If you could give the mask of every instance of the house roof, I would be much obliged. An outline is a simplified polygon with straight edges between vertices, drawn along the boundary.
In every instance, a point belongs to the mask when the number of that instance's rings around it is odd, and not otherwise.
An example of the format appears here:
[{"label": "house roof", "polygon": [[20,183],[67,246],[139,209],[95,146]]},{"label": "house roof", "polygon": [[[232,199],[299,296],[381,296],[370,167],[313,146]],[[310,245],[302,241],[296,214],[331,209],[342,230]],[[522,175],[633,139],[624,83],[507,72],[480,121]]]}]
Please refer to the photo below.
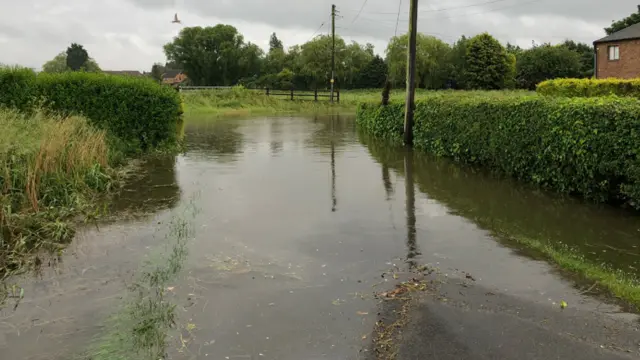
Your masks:
[{"label": "house roof", "polygon": [[113,75],[121,75],[136,76],[140,76],[144,75],[139,71],[135,70],[122,70],[112,71],[106,70],[102,73]]},{"label": "house roof", "polygon": [[170,69],[168,70],[165,71],[165,72],[162,76],[163,79],[172,79],[174,78],[181,73],[182,73],[182,70],[178,70]]},{"label": "house roof", "polygon": [[595,41],[594,44],[599,43],[636,39],[640,39],[640,23],[629,26],[629,27],[625,28],[608,36]]}]

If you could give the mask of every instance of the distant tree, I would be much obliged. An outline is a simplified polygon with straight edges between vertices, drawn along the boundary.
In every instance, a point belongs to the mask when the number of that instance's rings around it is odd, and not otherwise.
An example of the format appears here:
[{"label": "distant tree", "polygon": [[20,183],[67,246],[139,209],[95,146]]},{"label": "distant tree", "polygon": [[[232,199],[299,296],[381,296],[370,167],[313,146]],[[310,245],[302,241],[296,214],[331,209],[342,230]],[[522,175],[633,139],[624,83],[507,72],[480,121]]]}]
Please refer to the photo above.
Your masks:
[{"label": "distant tree", "polygon": [[505,81],[505,88],[510,89],[515,89],[517,86],[517,56],[513,53],[507,53],[507,58],[508,70]]},{"label": "distant tree", "polygon": [[640,5],[638,5],[638,10],[634,13],[629,16],[617,21],[612,22],[611,26],[604,29],[607,35],[612,35],[611,34],[626,28],[630,26],[635,24],[640,23]]},{"label": "distant tree", "polygon": [[[417,44],[416,65],[417,74],[416,79],[418,87],[433,89],[443,88],[446,84],[448,75],[448,68],[447,61],[448,55],[451,50],[450,46],[441,40],[434,37],[422,34],[418,34]],[[386,52],[386,59],[389,69],[389,76],[394,85],[400,85],[406,83],[407,53],[408,35],[393,37],[388,45]]]},{"label": "distant tree", "polygon": [[[48,73],[60,73],[68,71],[72,71],[67,65],[67,52],[61,52],[52,59],[48,61],[42,66],[43,72]],[[99,66],[93,58],[89,58],[81,69],[81,70],[89,72],[100,72],[101,70]]]},{"label": "distant tree", "polygon": [[366,88],[370,89],[375,88],[382,88],[385,84],[388,74],[388,69],[387,65],[383,59],[379,56],[375,56],[359,73],[355,86],[357,88]]},{"label": "distant tree", "polygon": [[160,63],[156,63],[152,66],[151,71],[151,77],[155,80],[159,82],[163,81],[162,80],[162,76],[165,72],[166,71],[165,66]]},{"label": "distant tree", "polygon": [[509,69],[508,61],[505,49],[497,40],[487,33],[483,33],[470,39],[467,50],[466,63],[467,66],[465,76],[468,88],[473,89],[497,90],[505,87]]},{"label": "distant tree", "polygon": [[75,43],[72,43],[66,51],[66,63],[67,67],[73,71],[80,71],[86,64],[89,59],[88,53],[83,46]]},{"label": "distant tree", "polygon": [[580,71],[581,73],[579,77],[584,78],[588,78],[594,76],[594,58],[595,54],[592,46],[582,43],[576,42],[572,40],[567,40],[561,44],[561,45],[577,53],[580,57],[581,69]]},{"label": "distant tree", "polygon": [[516,56],[517,57],[524,51],[520,46],[511,44],[512,43],[507,43],[505,47],[505,49],[508,54],[512,54]]},{"label": "distant tree", "polygon": [[521,55],[517,62],[517,80],[519,87],[527,89],[534,90],[537,84],[546,80],[558,78],[572,78],[579,77],[581,73],[581,68],[580,55],[576,52],[564,46],[560,45],[553,46],[549,44],[543,44],[524,51]]},{"label": "distant tree", "polygon": [[250,77],[257,74],[251,73],[258,69],[263,54],[257,46],[244,42],[244,38],[234,26],[220,24],[213,27],[187,27],[182,29],[180,33],[172,42],[165,45],[164,50],[169,61],[181,66],[194,85],[219,85],[228,86],[237,84],[240,79]]},{"label": "distant tree", "polygon": [[449,86],[458,89],[466,89],[466,83],[465,75],[466,71],[466,59],[467,47],[470,39],[463,35],[460,39],[455,42],[447,57],[446,65],[448,74]]},{"label": "distant tree", "polygon": [[270,45],[269,52],[273,51],[275,49],[285,50],[282,42],[277,36],[275,32],[271,34],[270,41]]}]

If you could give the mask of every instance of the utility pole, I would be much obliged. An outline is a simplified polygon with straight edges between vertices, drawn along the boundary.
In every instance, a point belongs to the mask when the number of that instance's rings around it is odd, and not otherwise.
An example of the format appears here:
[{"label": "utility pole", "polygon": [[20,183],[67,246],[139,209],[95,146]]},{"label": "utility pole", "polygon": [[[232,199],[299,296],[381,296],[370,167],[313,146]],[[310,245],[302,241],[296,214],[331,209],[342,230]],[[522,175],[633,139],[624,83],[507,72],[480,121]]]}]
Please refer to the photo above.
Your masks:
[{"label": "utility pole", "polygon": [[410,5],[409,35],[407,73],[407,89],[405,109],[404,132],[404,143],[411,146],[413,139],[414,110],[415,106],[415,84],[416,62],[417,25],[418,9],[418,0],[411,0]]},{"label": "utility pole", "polygon": [[335,3],[332,7],[331,15],[332,21],[332,50],[331,79],[330,81],[331,85],[331,89],[330,98],[332,104],[334,101],[334,93],[335,71],[335,23],[336,11],[336,7]]}]

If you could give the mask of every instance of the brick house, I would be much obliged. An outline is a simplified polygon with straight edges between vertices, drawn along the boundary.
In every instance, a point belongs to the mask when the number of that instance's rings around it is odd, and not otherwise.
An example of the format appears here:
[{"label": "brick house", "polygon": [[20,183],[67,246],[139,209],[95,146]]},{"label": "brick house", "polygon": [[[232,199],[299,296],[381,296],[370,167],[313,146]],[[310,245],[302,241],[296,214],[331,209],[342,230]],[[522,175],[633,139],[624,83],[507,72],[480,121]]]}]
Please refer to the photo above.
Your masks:
[{"label": "brick house", "polygon": [[184,83],[187,79],[187,77],[182,70],[167,70],[162,76],[162,82],[163,84],[172,85],[178,85]]},{"label": "brick house", "polygon": [[640,23],[629,26],[626,28],[594,42],[596,57],[595,72],[596,78],[608,78],[612,77],[628,79],[633,78],[640,78]]}]

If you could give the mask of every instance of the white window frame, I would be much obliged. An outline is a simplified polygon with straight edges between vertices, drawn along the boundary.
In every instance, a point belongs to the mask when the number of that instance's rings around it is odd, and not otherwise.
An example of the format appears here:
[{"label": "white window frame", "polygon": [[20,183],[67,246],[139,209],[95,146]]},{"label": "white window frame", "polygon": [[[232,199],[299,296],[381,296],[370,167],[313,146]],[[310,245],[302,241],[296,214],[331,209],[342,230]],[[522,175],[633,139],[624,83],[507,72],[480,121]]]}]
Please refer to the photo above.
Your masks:
[{"label": "white window frame", "polygon": [[620,60],[620,50],[619,45],[612,45],[608,46],[608,60],[611,61],[615,61]]}]

